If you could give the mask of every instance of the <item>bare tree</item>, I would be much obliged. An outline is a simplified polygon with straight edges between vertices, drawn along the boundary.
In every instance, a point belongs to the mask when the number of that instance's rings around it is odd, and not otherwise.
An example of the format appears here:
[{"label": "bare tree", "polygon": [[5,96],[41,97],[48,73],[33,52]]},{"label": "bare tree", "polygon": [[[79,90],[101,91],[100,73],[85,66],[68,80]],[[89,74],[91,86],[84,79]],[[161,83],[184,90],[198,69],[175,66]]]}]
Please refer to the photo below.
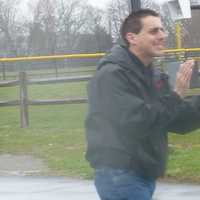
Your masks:
[{"label": "bare tree", "polygon": [[[90,38],[93,38],[93,44],[89,44],[92,43],[88,41],[88,45],[86,42],[86,48],[92,45],[93,46],[90,51],[96,51],[101,52],[111,48],[112,44],[112,37],[109,31],[108,26],[108,21],[105,17],[106,13],[102,10],[89,5],[88,5],[86,9],[87,9],[87,18],[86,23],[84,26],[84,31],[85,37],[90,36]],[[84,38],[82,37],[80,40],[81,40]]]},{"label": "bare tree", "polygon": [[129,0],[112,0],[108,6],[108,19],[110,22],[111,30],[111,34],[112,34],[115,41],[119,39],[120,37],[119,32],[120,26],[124,18],[128,15],[129,11]]},{"label": "bare tree", "polygon": [[[200,11],[198,10],[192,10],[192,18],[190,19],[183,20],[182,36],[183,46],[185,48],[196,48],[200,46],[200,42],[199,37],[200,27],[196,24],[198,24],[200,15]],[[198,56],[198,53],[197,54]]]},{"label": "bare tree", "polygon": [[39,0],[33,10],[33,21],[29,26],[29,38],[28,42],[29,52],[41,54],[53,54],[55,53],[56,43],[56,25],[55,6],[55,2],[52,0]]},{"label": "bare tree", "polygon": [[20,29],[19,28],[19,24],[17,21],[17,16],[16,18],[17,10],[17,6],[18,0],[0,0],[0,29],[1,37],[3,40],[4,41],[2,45],[4,46],[4,50],[3,54],[6,55],[12,55],[16,56],[17,54],[17,49],[20,48],[16,46],[16,41],[20,33],[19,34]]},{"label": "bare tree", "polygon": [[78,0],[67,0],[69,1],[62,0],[58,0],[57,19],[57,31],[59,39],[58,43],[59,45],[59,49],[61,49],[61,51],[68,52],[72,52],[74,51],[76,46],[77,46],[77,42],[79,38],[80,33],[82,32],[87,21],[87,10],[84,1]]}]

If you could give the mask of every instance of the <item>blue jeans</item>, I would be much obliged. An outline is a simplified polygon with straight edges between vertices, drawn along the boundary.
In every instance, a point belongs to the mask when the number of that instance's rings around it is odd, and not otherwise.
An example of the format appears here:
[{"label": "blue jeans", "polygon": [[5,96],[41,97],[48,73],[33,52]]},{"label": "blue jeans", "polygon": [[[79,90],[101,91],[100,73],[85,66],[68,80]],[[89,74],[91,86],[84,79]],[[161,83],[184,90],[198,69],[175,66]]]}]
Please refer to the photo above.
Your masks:
[{"label": "blue jeans", "polygon": [[154,192],[155,188],[155,180],[152,180],[146,179],[136,175],[135,173],[127,170],[123,170],[106,168],[102,168],[100,169],[96,169],[95,172],[95,185],[98,193],[101,199],[102,200],[152,200],[152,196]]}]

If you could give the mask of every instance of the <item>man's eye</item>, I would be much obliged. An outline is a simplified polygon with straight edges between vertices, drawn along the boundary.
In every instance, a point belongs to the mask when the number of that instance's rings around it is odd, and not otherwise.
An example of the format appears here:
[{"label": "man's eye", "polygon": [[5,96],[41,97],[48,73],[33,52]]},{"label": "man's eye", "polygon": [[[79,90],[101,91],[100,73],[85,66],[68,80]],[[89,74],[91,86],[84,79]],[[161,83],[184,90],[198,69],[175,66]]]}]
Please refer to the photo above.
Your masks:
[{"label": "man's eye", "polygon": [[164,33],[166,32],[164,28],[160,28],[160,31]]},{"label": "man's eye", "polygon": [[154,33],[157,33],[158,31],[158,29],[153,30],[150,32]]},{"label": "man's eye", "polygon": [[166,31],[162,28],[155,28],[157,29],[153,29],[149,32],[152,34],[156,34],[160,31],[164,33]]},{"label": "man's eye", "polygon": [[151,34],[155,34],[160,30],[156,29],[154,29],[150,31]]}]

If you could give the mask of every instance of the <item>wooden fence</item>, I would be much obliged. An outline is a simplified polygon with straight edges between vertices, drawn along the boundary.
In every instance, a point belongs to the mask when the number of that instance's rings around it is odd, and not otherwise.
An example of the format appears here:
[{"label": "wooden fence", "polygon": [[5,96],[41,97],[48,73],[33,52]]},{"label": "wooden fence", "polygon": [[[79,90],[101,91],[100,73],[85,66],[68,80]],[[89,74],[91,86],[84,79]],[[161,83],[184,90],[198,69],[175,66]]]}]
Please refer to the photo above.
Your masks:
[{"label": "wooden fence", "polygon": [[68,82],[76,82],[87,81],[93,76],[91,75],[74,76],[68,77],[56,78],[36,79],[28,79],[26,72],[19,72],[19,79],[17,80],[3,81],[0,82],[0,87],[10,87],[19,85],[20,89],[20,93],[19,98],[18,100],[0,101],[0,107],[5,106],[15,106],[19,105],[20,107],[20,123],[22,128],[28,127],[29,123],[29,119],[28,106],[31,105],[48,105],[69,104],[85,103],[87,102],[87,98],[83,97],[77,98],[54,99],[42,100],[43,99],[33,100],[29,99],[27,89],[28,91],[28,85],[33,84],[50,84]]},{"label": "wooden fence", "polygon": [[[19,100],[0,101],[0,107],[3,106],[13,106],[20,105],[21,121],[20,120],[21,126],[22,128],[27,127],[28,127],[29,122],[28,113],[28,106],[31,105],[45,105],[60,104],[83,103],[87,102],[87,99],[83,97],[81,98],[54,99],[42,100],[30,100],[28,97],[28,92],[27,92],[29,83],[30,84],[47,84],[67,82],[73,82],[86,81],[90,79],[92,75],[87,75],[55,78],[39,79],[28,79],[28,75],[24,72],[20,72],[18,80],[2,81],[0,81],[0,87],[8,87],[20,85],[20,95]],[[94,53],[90,54],[76,54],[64,55],[44,56],[28,57],[6,58],[0,58],[0,63],[14,62],[23,61],[30,61],[53,60],[73,59],[80,58],[100,58],[106,54],[104,53],[98,53],[92,54]],[[200,48],[193,48],[191,49],[169,49],[165,51],[166,55],[184,54],[184,55],[189,52],[200,52]],[[200,56],[195,57],[193,54],[191,57],[196,60],[200,60]]]}]

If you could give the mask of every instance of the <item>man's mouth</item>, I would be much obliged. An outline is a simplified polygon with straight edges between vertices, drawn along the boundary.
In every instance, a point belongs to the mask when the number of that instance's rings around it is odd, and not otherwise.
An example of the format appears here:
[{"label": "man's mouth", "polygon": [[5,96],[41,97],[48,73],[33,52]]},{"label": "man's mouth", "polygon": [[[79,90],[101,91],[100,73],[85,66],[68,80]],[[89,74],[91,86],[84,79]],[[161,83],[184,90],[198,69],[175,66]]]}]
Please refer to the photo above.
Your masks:
[{"label": "man's mouth", "polygon": [[164,50],[165,49],[165,45],[163,44],[160,44],[156,45],[157,48],[161,50]]}]

